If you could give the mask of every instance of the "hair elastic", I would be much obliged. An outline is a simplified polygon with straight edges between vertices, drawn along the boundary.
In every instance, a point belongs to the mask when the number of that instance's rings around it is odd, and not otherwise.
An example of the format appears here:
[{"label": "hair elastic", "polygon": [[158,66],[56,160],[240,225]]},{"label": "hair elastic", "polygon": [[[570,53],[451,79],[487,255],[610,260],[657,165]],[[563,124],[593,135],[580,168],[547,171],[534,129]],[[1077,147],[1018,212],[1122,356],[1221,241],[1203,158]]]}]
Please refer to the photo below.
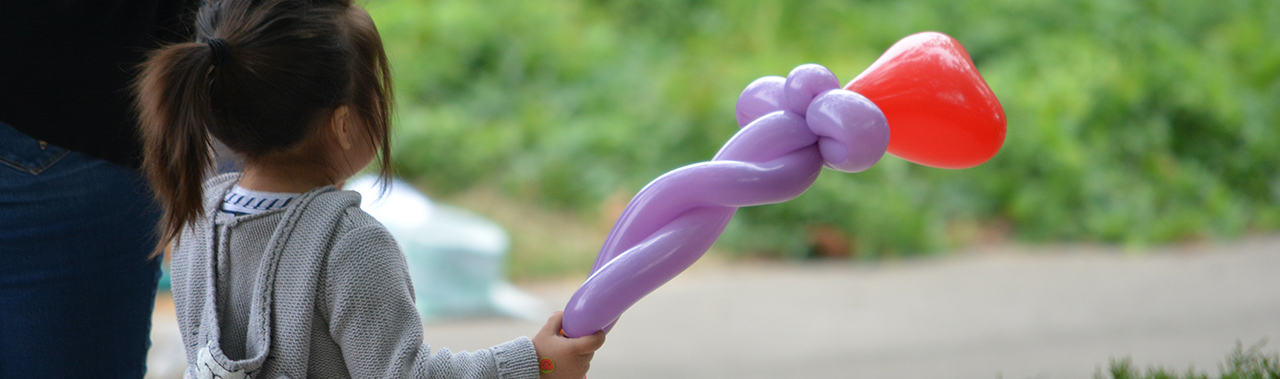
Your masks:
[{"label": "hair elastic", "polygon": [[230,57],[230,47],[227,41],[222,38],[214,38],[206,42],[211,51],[213,60],[213,65],[218,66],[224,64]]}]

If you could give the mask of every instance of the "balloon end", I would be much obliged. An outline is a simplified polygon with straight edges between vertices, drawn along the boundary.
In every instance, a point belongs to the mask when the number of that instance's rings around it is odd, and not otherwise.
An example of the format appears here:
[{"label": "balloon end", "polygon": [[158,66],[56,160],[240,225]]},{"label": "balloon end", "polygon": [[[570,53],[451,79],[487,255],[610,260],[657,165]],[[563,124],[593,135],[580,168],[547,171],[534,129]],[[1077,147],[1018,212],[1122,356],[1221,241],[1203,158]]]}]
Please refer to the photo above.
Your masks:
[{"label": "balloon end", "polygon": [[[988,161],[1002,147],[1006,129],[1005,116],[1001,105],[993,92],[978,72],[968,53],[958,41],[947,35],[935,32],[923,32],[908,36],[893,45],[865,71],[844,87],[861,94],[876,104],[886,117],[892,136],[888,152],[908,161],[936,168],[957,169],[973,167]],[[930,78],[926,82],[914,78]]]}]

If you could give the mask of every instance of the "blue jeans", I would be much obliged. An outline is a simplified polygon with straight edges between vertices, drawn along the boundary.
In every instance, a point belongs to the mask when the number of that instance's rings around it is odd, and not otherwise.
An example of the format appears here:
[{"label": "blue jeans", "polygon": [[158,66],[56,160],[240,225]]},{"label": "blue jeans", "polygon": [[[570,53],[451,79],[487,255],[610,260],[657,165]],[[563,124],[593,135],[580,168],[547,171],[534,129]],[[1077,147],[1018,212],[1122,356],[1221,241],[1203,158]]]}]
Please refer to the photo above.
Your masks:
[{"label": "blue jeans", "polygon": [[161,212],[140,172],[79,153],[42,143],[0,122],[0,377],[83,377],[140,378],[144,376],[150,324],[160,270],[160,258],[147,259],[156,243],[155,230]]}]

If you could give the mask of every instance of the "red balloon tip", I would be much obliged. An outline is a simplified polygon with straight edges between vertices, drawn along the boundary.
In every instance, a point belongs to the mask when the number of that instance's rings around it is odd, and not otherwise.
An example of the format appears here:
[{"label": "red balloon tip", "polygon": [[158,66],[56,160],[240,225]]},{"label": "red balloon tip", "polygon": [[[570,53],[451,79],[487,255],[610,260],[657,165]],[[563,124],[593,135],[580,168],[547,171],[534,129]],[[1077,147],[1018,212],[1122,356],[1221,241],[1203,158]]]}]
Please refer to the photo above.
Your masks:
[{"label": "red balloon tip", "polygon": [[974,167],[987,161],[997,153],[1005,140],[1006,122],[1002,106],[976,68],[964,47],[952,37],[938,32],[923,32],[907,36],[893,45],[868,68],[844,87],[862,94],[878,106],[885,115],[890,128],[890,141],[888,152],[911,162],[938,168],[956,169]]}]

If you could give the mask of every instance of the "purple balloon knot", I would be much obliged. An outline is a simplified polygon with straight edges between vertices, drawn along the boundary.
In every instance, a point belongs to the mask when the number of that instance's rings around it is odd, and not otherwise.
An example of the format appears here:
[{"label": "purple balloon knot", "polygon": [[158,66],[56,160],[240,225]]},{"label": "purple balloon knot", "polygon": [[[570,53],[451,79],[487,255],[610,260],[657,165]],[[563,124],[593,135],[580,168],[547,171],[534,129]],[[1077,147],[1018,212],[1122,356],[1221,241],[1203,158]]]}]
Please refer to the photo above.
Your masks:
[{"label": "purple balloon knot", "polygon": [[817,64],[804,64],[793,69],[786,79],[784,85],[784,100],[789,110],[805,116],[812,100],[821,93],[840,88],[839,82],[836,76],[825,67]]},{"label": "purple balloon knot", "polygon": [[884,115],[874,103],[858,93],[841,89],[835,89],[820,94],[808,105],[806,121],[809,129],[815,134],[821,137],[818,142],[823,157],[828,167],[845,172],[859,172],[871,167],[883,156],[889,143],[889,127]]},{"label": "purple balloon knot", "polygon": [[863,171],[877,163],[887,149],[889,138],[887,120],[877,106],[860,94],[840,88],[838,79],[829,69],[817,64],[806,64],[796,67],[785,79],[774,76],[761,77],[747,86],[739,99],[736,115],[740,126],[745,126],[766,115],[778,111],[784,111],[798,115],[814,134],[820,137],[817,143],[827,167],[847,172]]}]

